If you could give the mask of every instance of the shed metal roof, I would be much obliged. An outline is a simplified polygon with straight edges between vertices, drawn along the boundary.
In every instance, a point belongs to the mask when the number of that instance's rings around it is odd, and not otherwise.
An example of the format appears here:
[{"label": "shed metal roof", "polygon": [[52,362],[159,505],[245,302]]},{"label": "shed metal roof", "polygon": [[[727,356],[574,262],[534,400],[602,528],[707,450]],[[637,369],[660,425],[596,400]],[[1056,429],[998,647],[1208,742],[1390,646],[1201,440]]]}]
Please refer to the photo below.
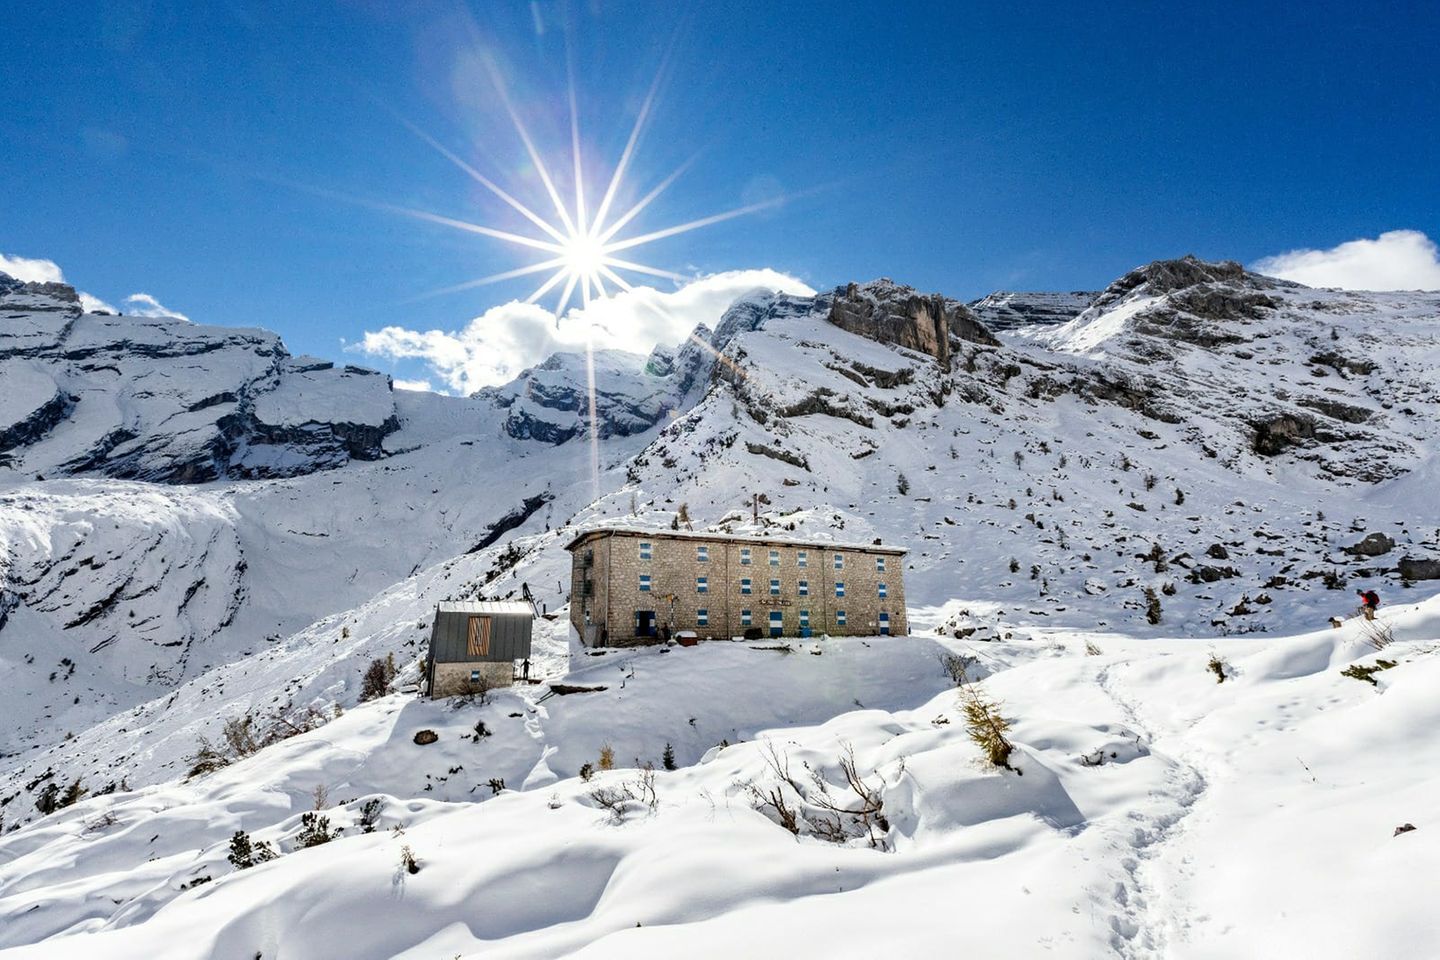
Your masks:
[{"label": "shed metal roof", "polygon": [[534,617],[534,610],[530,603],[521,601],[447,601],[437,604],[438,611],[442,613],[505,615],[520,615],[528,617]]}]

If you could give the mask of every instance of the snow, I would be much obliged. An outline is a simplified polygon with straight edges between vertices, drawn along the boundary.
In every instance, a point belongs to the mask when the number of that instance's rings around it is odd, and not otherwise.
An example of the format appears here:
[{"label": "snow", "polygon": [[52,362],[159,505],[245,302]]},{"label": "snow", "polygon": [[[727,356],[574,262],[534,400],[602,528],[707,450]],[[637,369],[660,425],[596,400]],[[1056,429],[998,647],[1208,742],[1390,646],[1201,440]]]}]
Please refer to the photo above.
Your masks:
[{"label": "snow", "polygon": [[[318,955],[343,936],[350,956],[755,955],[889,949],[925,956],[952,949],[957,935],[1002,956],[1420,956],[1440,933],[1423,881],[1440,853],[1424,815],[1433,805],[1440,752],[1428,732],[1439,718],[1432,693],[1440,674],[1440,601],[1391,608],[1383,621],[1395,634],[1378,688],[1339,674],[1340,665],[1375,660],[1357,625],[1279,640],[1151,641],[1057,631],[1038,644],[974,644],[923,638],[835,638],[805,643],[791,655],[725,641],[588,659],[568,680],[608,683],[606,692],[539,699],[540,687],[500,693],[488,707],[382,699],[211,776],[89,799],[0,841],[0,937],[16,957],[64,956],[77,948],[114,958]],[[848,752],[883,796],[888,822],[875,848],[862,836],[840,844],[788,833],[758,809],[747,784],[774,785],[773,755],[841,790],[839,762]],[[1021,775],[986,767],[965,734],[956,698],[934,657],[942,647],[981,658],[982,690],[1005,703]],[[324,811],[345,831],[339,840],[239,872],[223,860],[235,828],[287,849],[317,783],[329,787]],[[596,806],[595,790],[639,782],[630,754],[654,762],[669,739],[681,769],[655,772],[657,803],[625,806],[618,821]],[[584,782],[572,773],[609,741],[618,767]],[[361,799],[384,798],[378,832],[364,835],[354,826]],[[1233,677],[1219,684],[1205,665],[1212,653],[1227,660]],[[964,921],[937,924],[936,903],[954,904]],[[402,844],[421,860],[414,876],[397,867]],[[461,738],[480,719],[494,732],[477,743]],[[410,743],[422,726],[440,733],[433,747]],[[509,789],[491,798],[485,780],[502,775]],[[730,746],[698,752],[728,728]],[[551,776],[513,774],[536,760]],[[1395,825],[1414,821],[1419,830],[1391,837]]]},{"label": "snow", "polygon": [[53,378],[37,365],[22,360],[2,360],[0,364],[0,382],[4,382],[5,390],[0,395],[0,433],[26,420],[55,398],[57,387]]},{"label": "snow", "polygon": [[296,426],[314,422],[349,423],[380,426],[396,414],[388,378],[373,371],[350,368],[337,370],[328,364],[318,368],[307,358],[297,358],[285,365],[277,387],[257,397],[254,409],[256,417],[263,423],[285,426]]},{"label": "snow", "polygon": [[[1190,343],[1176,303],[1152,290],[1105,303],[1065,326],[1007,332],[1001,348],[957,342],[954,364],[847,334],[805,298],[750,297],[712,327],[722,363],[690,365],[687,346],[651,358],[597,352],[596,384],[610,425],[593,450],[587,435],[528,437],[512,428],[517,411],[558,429],[583,427],[584,356],[560,357],[473,399],[391,390],[384,376],[326,369],[323,360],[256,358],[270,335],[228,330],[215,350],[165,358],[117,351],[117,368],[56,372],[28,355],[10,359],[82,397],[65,422],[0,487],[0,670],[15,678],[0,709],[0,947],[7,956],[1428,956],[1440,923],[1424,898],[1437,862],[1439,583],[1399,584],[1399,555],[1434,556],[1440,536],[1428,509],[1440,418],[1440,297],[1269,289],[1259,318],[1205,322],[1223,341]],[[698,531],[903,546],[912,635],[579,650],[567,620],[568,543],[600,525],[669,531],[682,504]],[[203,445],[212,411],[180,409],[207,371],[252,376],[257,418],[302,429],[312,413],[331,423],[397,422],[381,459],[267,480],[203,482],[189,487],[96,478],[31,479],[124,422],[160,458]],[[493,694],[490,704],[417,701],[409,692],[438,602],[513,599],[527,586],[547,612],[536,622],[535,683]],[[188,776],[199,741],[242,715],[296,719],[309,710],[326,722],[208,775]],[[970,739],[941,654],[971,657],[969,677],[1004,708],[1020,773],[990,768]],[[884,823],[823,840],[825,796],[848,799],[844,763],[883,800]],[[1314,415],[1318,434],[1265,457],[1253,448],[1255,425],[1279,414]],[[391,695],[360,703],[360,677],[372,659],[392,656],[401,670]],[[279,860],[237,871],[226,844],[241,829],[283,852]],[[1350,614],[1356,585],[1379,585],[1382,651]],[[134,341],[162,348],[167,336],[214,346],[213,329],[154,320]],[[43,818],[34,808],[43,785],[80,781],[92,795]],[[318,805],[339,838],[296,850],[302,815]],[[1362,559],[1343,552],[1369,531],[1395,538],[1393,553]],[[759,797],[789,795],[805,827],[794,837]],[[32,313],[7,342],[27,351],[54,314]],[[645,795],[645,763],[655,769],[653,807],[641,798],[603,805],[605,788]],[[381,802],[377,832],[358,819],[367,799]],[[617,769],[579,776],[612,747]],[[606,689],[547,696],[551,682]]]}]

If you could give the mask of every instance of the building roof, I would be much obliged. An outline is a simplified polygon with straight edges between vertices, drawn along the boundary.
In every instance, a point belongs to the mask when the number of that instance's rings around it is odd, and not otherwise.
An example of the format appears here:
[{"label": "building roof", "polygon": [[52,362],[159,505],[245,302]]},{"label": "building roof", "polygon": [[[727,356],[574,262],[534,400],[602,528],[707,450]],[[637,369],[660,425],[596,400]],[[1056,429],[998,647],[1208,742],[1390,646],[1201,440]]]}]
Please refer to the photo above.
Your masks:
[{"label": "building roof", "polygon": [[446,601],[437,604],[437,613],[508,615],[522,615],[526,617],[534,617],[534,609],[530,603],[522,601]]},{"label": "building roof", "polygon": [[895,555],[902,555],[907,552],[907,548],[874,544],[862,544],[766,535],[745,535],[718,533],[648,529],[617,526],[589,528],[576,535],[567,545],[566,550],[573,550],[589,539],[614,534],[649,537],[655,539],[672,539],[708,542],[728,542],[759,545],[776,545],[823,550],[836,550]]}]

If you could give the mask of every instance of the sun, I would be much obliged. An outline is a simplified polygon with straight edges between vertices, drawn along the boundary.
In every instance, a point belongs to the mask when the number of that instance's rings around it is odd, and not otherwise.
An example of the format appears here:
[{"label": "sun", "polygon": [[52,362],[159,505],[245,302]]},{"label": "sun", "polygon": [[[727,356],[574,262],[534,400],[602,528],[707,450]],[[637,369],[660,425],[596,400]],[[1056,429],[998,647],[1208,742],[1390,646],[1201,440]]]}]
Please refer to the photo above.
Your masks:
[{"label": "sun", "polygon": [[556,291],[553,310],[558,322],[575,299],[584,305],[618,291],[635,289],[624,273],[683,282],[691,278],[617,254],[680,234],[780,204],[786,198],[778,197],[632,236],[624,232],[695,160],[694,156],[660,181],[620,215],[614,215],[614,203],[620,195],[640,137],[651,114],[659,81],[658,75],[645,98],[598,205],[592,209],[587,202],[580,124],[572,76],[569,91],[572,173],[570,195],[565,197],[506,91],[506,85],[492,66],[492,80],[553,208],[549,215],[542,215],[423,130],[402,119],[405,127],[536,227],[535,235],[521,234],[420,210],[390,206],[399,213],[506,242],[512,246],[546,255],[538,262],[465,282],[432,293],[451,293],[525,276],[550,273],[525,302],[537,304]]}]

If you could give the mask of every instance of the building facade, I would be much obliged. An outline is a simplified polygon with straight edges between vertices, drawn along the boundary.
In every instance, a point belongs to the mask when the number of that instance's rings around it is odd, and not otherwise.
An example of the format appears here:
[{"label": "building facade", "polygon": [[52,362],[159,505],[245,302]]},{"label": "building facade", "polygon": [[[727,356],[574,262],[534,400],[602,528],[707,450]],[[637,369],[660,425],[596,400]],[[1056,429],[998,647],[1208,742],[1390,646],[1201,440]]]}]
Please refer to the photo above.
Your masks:
[{"label": "building facade", "polygon": [[903,635],[908,633],[903,580],[904,549],[877,545],[840,544],[779,538],[602,528],[580,534],[568,546],[572,556],[571,622],[586,645],[595,646],[653,642],[669,631],[692,631],[702,638],[731,638],[756,629],[765,637],[799,637],[824,635]]},{"label": "building facade", "polygon": [[529,603],[510,601],[474,601],[470,602],[445,602],[437,605],[427,657],[425,675],[429,696],[433,698],[463,695],[512,684],[517,664],[530,659],[534,611]]}]

